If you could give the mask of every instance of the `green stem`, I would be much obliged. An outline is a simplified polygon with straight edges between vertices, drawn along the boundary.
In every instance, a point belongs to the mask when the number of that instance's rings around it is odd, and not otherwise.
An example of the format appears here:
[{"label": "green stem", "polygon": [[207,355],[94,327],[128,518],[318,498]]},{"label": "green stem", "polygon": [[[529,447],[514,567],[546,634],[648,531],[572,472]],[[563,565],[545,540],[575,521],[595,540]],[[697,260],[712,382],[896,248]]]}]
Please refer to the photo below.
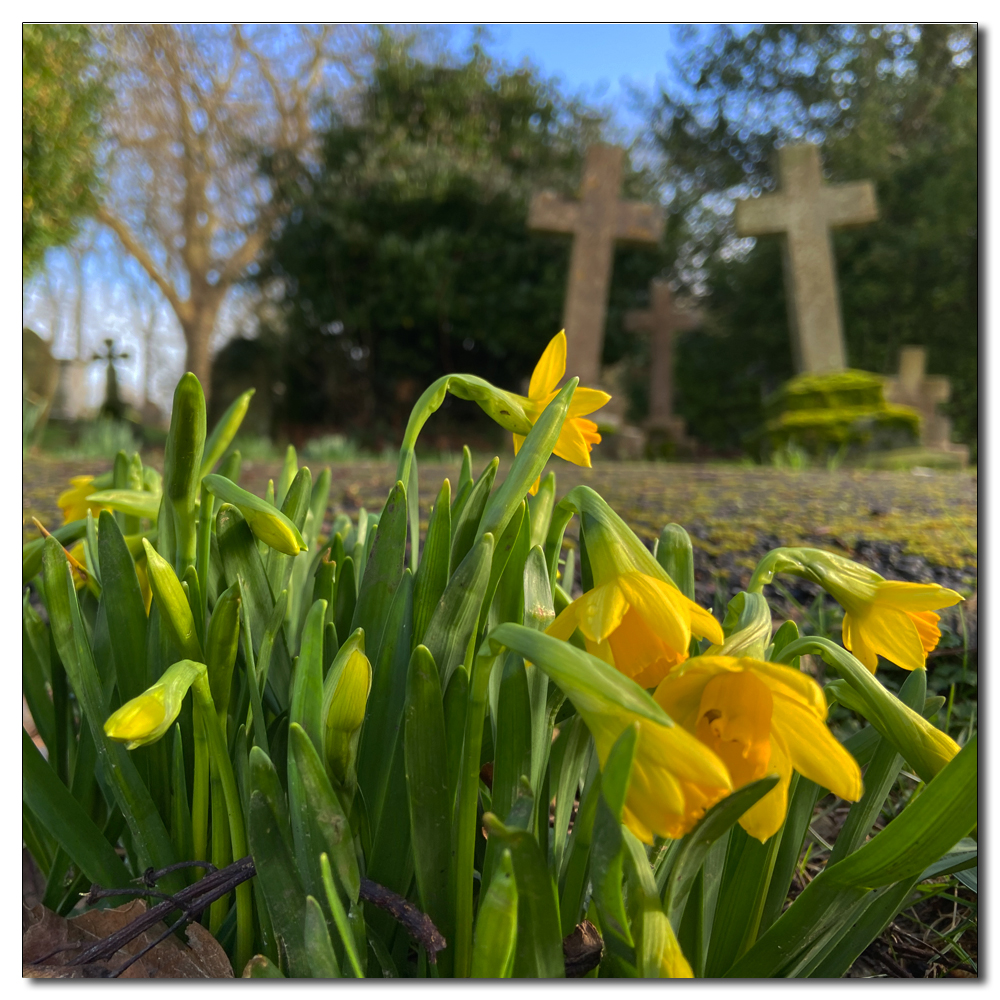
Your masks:
[{"label": "green stem", "polygon": [[[248,853],[240,797],[226,743],[226,739],[216,713],[206,673],[198,677],[193,684],[196,702],[200,706],[212,758],[217,766],[227,809],[233,858],[242,858]],[[252,955],[254,933],[251,888],[248,881],[236,887],[237,924],[234,968],[241,973]]]},{"label": "green stem", "polygon": [[497,653],[482,655],[475,658],[470,686],[470,700],[467,713],[463,756],[456,814],[456,847],[454,871],[455,929],[455,952],[454,977],[469,978],[471,971],[473,928],[473,879],[476,826],[476,807],[478,799],[481,746],[490,677]]},{"label": "green stem", "polygon": [[[228,865],[232,859],[230,855],[229,833],[225,797],[217,765],[211,764],[211,810],[212,862],[216,868],[221,869]],[[228,895],[215,901],[210,908],[209,917],[209,931],[217,937],[229,908],[229,899]]]},{"label": "green stem", "polygon": [[209,799],[209,744],[200,712],[196,711],[194,715],[194,769],[191,816],[192,820],[192,834],[191,843],[194,858],[199,860],[207,858]]}]

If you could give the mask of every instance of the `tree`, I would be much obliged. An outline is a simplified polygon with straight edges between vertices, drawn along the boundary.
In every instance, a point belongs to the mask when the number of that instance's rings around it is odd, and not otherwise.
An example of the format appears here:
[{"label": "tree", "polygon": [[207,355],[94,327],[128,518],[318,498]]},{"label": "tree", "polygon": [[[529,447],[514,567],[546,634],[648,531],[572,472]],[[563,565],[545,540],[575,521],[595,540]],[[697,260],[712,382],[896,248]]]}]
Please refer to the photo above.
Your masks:
[{"label": "tree", "polygon": [[[371,79],[352,106],[335,116],[323,139],[320,170],[300,177],[286,196],[296,206],[271,246],[258,282],[277,293],[283,347],[283,415],[294,422],[348,423],[367,432],[403,421],[418,390],[445,372],[468,371],[518,389],[549,339],[559,330],[570,243],[527,231],[527,210],[531,193],[544,187],[575,195],[585,145],[600,135],[601,122],[585,108],[565,98],[528,66],[512,69],[493,59],[478,43],[462,59],[418,59],[412,40],[383,30]],[[621,314],[663,264],[655,253],[622,250],[616,258],[606,359],[613,362],[628,348],[621,335]],[[632,173],[625,188],[631,197],[647,195],[653,187],[648,176]]]},{"label": "tree", "polygon": [[679,407],[702,438],[718,446],[738,447],[743,433],[760,423],[760,397],[792,374],[780,257],[775,241],[761,240],[751,250],[733,237],[731,200],[775,187],[773,149],[782,142],[820,142],[829,181],[873,178],[881,212],[877,224],[834,234],[849,364],[888,375],[895,369],[902,344],[925,344],[931,370],[951,377],[954,395],[950,410],[961,438],[975,444],[977,417],[978,292],[977,285],[977,58],[975,30],[965,26],[772,25],[753,29],[714,28],[705,36],[684,36],[689,52],[678,66],[680,82],[660,93],[653,117],[654,134],[665,161],[664,173],[685,231],[675,277],[707,298],[706,330],[681,342],[678,361]]},{"label": "tree", "polygon": [[155,282],[177,316],[186,342],[186,366],[199,377],[208,396],[211,390],[211,342],[216,320],[229,290],[248,273],[285,209],[273,186],[256,168],[262,154],[274,165],[273,177],[310,155],[319,92],[339,88],[349,81],[358,52],[359,33],[354,28],[319,26],[278,27],[135,25],[111,29],[105,41],[118,66],[116,97],[109,116],[108,136],[112,148],[111,185],[98,215]]},{"label": "tree", "polygon": [[97,152],[100,139],[101,116],[108,94],[90,30],[84,25],[26,24],[22,26],[22,269],[25,279],[39,268],[47,248],[68,244],[78,232],[80,220],[92,213],[97,204],[98,178]]}]

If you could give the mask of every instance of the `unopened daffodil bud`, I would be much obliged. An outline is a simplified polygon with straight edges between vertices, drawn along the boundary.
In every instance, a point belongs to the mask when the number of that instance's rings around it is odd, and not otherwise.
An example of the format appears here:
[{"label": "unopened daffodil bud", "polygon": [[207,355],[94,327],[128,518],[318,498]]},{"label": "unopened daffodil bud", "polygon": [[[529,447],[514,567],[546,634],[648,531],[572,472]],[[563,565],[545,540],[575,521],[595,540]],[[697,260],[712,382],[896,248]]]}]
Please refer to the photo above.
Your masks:
[{"label": "unopened daffodil bud", "polygon": [[104,726],[105,734],[111,739],[125,743],[128,750],[156,742],[170,729],[180,712],[184,698],[192,684],[207,671],[205,664],[189,660],[181,660],[169,667],[155,684],[138,696],[127,702],[109,717]]},{"label": "unopened daffodil bud", "polygon": [[331,666],[324,684],[324,698],[322,710],[324,759],[332,782],[343,789],[352,790],[356,782],[356,760],[358,743],[372,681],[372,670],[370,662],[364,652],[364,632],[359,628],[341,647]]},{"label": "unopened daffodil bud", "polygon": [[748,590],[758,592],[779,572],[789,573],[819,584],[844,608],[843,644],[874,674],[879,654],[907,671],[925,667],[927,653],[936,648],[941,636],[935,611],[959,603],[963,598],[956,592],[937,585],[886,580],[875,571],[836,554],[810,548],[778,548],[766,555],[755,571]]},{"label": "unopened daffodil bud", "polygon": [[282,553],[293,556],[306,548],[300,532],[294,523],[272,504],[244,490],[227,478],[217,474],[208,474],[202,481],[205,487],[220,500],[238,508],[255,536],[272,548]]}]

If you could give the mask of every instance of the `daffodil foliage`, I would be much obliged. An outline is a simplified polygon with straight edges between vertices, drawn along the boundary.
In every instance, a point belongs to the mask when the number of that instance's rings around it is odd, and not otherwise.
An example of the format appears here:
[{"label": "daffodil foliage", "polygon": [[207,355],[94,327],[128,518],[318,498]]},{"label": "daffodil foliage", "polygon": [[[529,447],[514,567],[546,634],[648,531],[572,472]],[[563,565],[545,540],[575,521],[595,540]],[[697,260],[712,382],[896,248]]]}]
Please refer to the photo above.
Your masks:
[{"label": "daffodil foliage", "polygon": [[[596,492],[581,486],[558,498],[551,455],[586,465],[599,436],[588,418],[608,397],[565,376],[565,339],[560,333],[544,351],[525,398],[467,374],[441,378],[418,399],[401,445],[397,481],[380,511],[327,517],[332,475],[299,467],[294,448],[263,498],[240,487],[240,454],[230,448],[249,401],[247,393],[208,434],[202,388],[190,373],[177,385],[162,477],[124,453],[103,479],[77,478],[60,499],[66,522],[23,548],[23,691],[38,737],[24,736],[23,839],[46,878],[45,905],[67,914],[92,882],[123,889],[149,869],[164,870],[157,891],[173,894],[205,872],[251,854],[257,875],[206,908],[199,918],[228,950],[236,974],[291,977],[840,976],[927,877],[976,865],[976,746],[959,747],[933,723],[937,704],[926,699],[925,662],[938,637],[935,611],[961,598],[941,588],[886,581],[863,567],[819,550],[781,549],[769,554],[721,621],[695,601],[691,541],[681,525],[668,524],[651,552]],[[422,429],[449,392],[475,401],[514,436],[515,456],[474,473],[468,449],[455,482],[444,480],[422,531],[416,447]],[[773,623],[764,588],[780,573],[798,574],[825,588],[846,610],[844,647]],[[827,794],[845,801],[848,814],[824,869],[786,906],[815,805]],[[905,810],[876,833],[887,794],[904,768],[922,782]],[[827,723],[832,700],[858,715],[857,732],[841,742]],[[898,697],[884,688],[874,669],[911,671]],[[825,662],[825,691],[803,664]],[[580,522],[576,547],[564,537],[573,518]]]}]

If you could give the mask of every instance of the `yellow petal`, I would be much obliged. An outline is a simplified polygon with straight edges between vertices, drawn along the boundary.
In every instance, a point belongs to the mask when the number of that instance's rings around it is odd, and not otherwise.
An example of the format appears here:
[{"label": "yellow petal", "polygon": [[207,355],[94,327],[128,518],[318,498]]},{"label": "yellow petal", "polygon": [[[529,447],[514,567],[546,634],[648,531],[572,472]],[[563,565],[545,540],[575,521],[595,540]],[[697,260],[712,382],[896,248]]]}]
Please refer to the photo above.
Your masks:
[{"label": "yellow petal", "polygon": [[685,599],[680,592],[665,582],[641,573],[625,573],[618,578],[619,584],[629,603],[650,626],[669,648],[686,654],[690,641],[691,632]]},{"label": "yellow petal", "polygon": [[586,637],[598,643],[604,642],[619,626],[628,609],[628,602],[616,582],[612,582],[592,590],[577,600],[580,628]]},{"label": "yellow petal", "polygon": [[616,668],[644,688],[652,687],[659,683],[672,667],[687,658],[687,649],[683,646],[672,648],[634,608],[629,608],[620,625],[608,638]]},{"label": "yellow petal", "polygon": [[877,653],[901,667],[908,670],[924,668],[925,656],[915,623],[905,612],[882,606],[876,605],[866,616],[854,620],[853,629],[863,633],[865,643]]},{"label": "yellow petal", "polygon": [[721,625],[708,610],[703,608],[695,602],[690,600],[678,591],[678,593],[685,603],[684,606],[689,610],[691,618],[690,628],[692,633],[699,638],[707,638],[712,644],[721,645],[724,641],[724,634]]},{"label": "yellow petal", "polygon": [[578,612],[580,607],[579,601],[574,601],[565,608],[546,629],[546,634],[565,641],[569,639],[579,626],[579,616]]},{"label": "yellow petal", "polygon": [[814,714],[797,702],[775,695],[771,727],[780,737],[790,756],[792,765],[803,776],[849,801],[858,801],[863,791],[861,771],[855,759],[836,739],[825,724],[817,720]]},{"label": "yellow petal", "polygon": [[528,397],[533,400],[539,400],[552,392],[565,373],[567,346],[565,332],[561,330],[549,343],[535,367],[529,385]]},{"label": "yellow petal", "polygon": [[845,613],[842,628],[842,637],[844,645],[871,673],[875,673],[877,665],[877,654],[866,642],[862,631],[849,613]]},{"label": "yellow petal", "polygon": [[952,590],[944,588],[936,584],[922,584],[897,581],[884,581],[878,584],[875,601],[880,604],[887,604],[894,608],[908,612],[933,611],[954,605],[963,600],[960,594]]},{"label": "yellow petal", "polygon": [[516,434],[512,434],[515,455],[518,454],[527,437]]},{"label": "yellow petal", "polygon": [[751,669],[771,688],[772,692],[800,702],[809,707],[818,720],[823,721],[827,718],[828,709],[826,700],[822,690],[815,680],[802,672],[786,665],[746,658],[740,662],[752,665]]},{"label": "yellow petal", "polygon": [[588,441],[581,424],[592,423],[588,421],[567,419],[564,424],[554,450],[554,454],[563,459],[579,466],[587,468],[591,467],[590,453],[591,445]]},{"label": "yellow petal", "polygon": [[612,399],[611,395],[603,391],[585,387],[578,387],[575,391],[569,407],[567,419],[579,418],[591,413],[605,405]]},{"label": "yellow petal", "polygon": [[768,774],[778,774],[779,783],[740,817],[740,824],[748,834],[763,842],[772,836],[781,828],[787,812],[788,798],[788,791],[792,770],[791,761],[780,737],[777,733],[772,733],[771,742],[771,758],[766,770]]}]

